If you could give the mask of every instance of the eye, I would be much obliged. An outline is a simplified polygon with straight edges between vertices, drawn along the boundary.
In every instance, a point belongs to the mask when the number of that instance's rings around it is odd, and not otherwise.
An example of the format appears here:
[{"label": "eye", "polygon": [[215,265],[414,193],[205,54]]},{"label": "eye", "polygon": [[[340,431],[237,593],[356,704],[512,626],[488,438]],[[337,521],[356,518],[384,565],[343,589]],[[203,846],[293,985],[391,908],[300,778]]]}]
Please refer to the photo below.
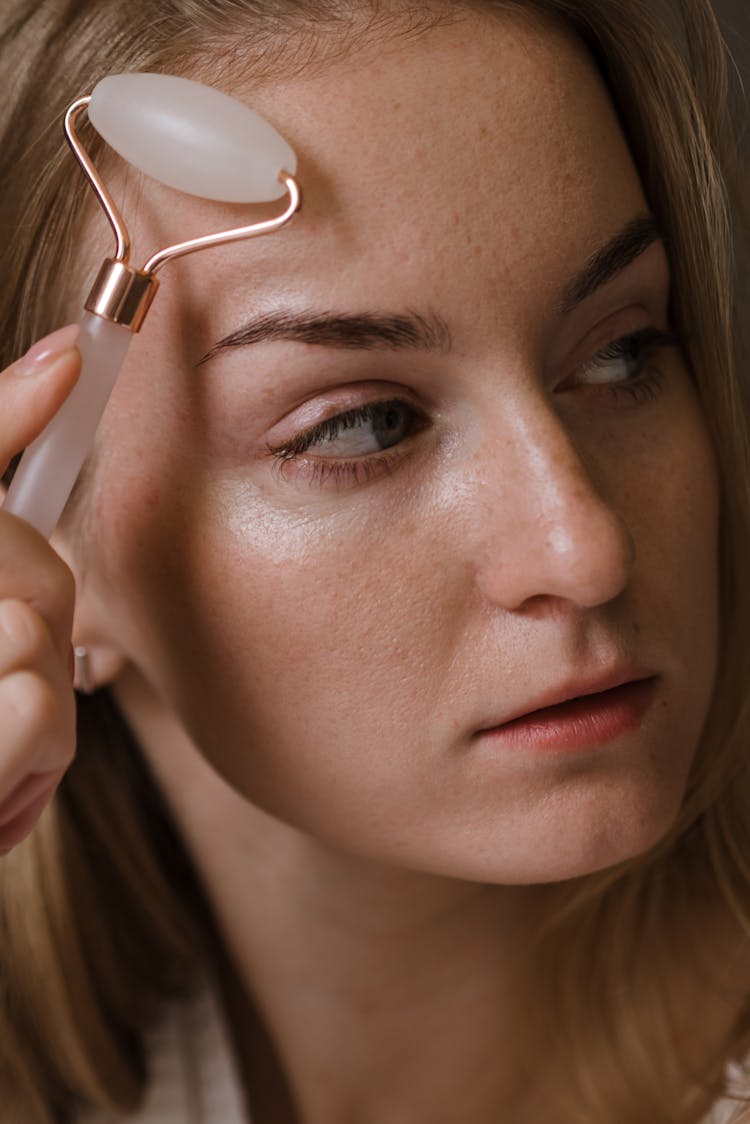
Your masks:
[{"label": "eye", "polygon": [[615,341],[599,352],[590,360],[579,367],[575,373],[560,389],[567,389],[573,385],[602,385],[616,389],[631,388],[644,381],[643,376],[648,363],[656,351],[681,345],[682,340],[675,332],[647,328]]},{"label": "eye", "polygon": [[426,425],[426,418],[415,406],[401,399],[393,399],[389,401],[371,403],[332,417],[300,434],[281,448],[271,448],[271,452],[285,459],[292,459],[304,453],[313,452],[316,459],[357,458],[381,452],[397,445]]}]

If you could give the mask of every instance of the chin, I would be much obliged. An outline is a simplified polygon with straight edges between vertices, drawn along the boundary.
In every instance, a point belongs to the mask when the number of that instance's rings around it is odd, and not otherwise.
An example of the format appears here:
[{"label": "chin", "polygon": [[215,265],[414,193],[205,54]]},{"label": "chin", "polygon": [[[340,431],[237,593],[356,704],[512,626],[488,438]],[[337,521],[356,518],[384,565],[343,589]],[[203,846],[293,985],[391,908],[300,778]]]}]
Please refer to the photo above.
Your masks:
[{"label": "chin", "polygon": [[620,822],[611,819],[604,823],[584,825],[578,824],[571,828],[566,837],[549,846],[546,840],[538,843],[518,866],[513,882],[517,884],[533,884],[561,882],[584,877],[613,868],[647,854],[665,839],[674,823],[676,811],[670,816],[637,821]]},{"label": "chin", "polygon": [[435,873],[487,884],[520,886],[563,882],[604,871],[645,855],[667,837],[679,813],[683,793],[663,793],[659,800],[652,789],[640,802],[632,792],[602,801],[594,799],[573,801],[557,798],[531,812],[500,824],[490,833],[482,832],[466,833],[459,847],[450,852],[450,840],[446,833],[441,854],[430,865]]}]

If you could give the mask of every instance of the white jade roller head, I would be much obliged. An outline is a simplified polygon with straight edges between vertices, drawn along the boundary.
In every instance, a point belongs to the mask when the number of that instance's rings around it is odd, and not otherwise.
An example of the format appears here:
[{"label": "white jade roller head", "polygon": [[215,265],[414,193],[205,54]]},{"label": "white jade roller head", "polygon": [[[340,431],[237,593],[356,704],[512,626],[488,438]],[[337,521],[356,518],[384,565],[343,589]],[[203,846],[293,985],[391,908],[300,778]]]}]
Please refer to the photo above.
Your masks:
[{"label": "white jade roller head", "polygon": [[[116,254],[105,262],[86,302],[77,343],[82,359],[81,376],[67,400],[41,435],[26,449],[6,496],[4,509],[27,520],[47,537],[53,531],[75,483],[133,336],[141,327],[160,283],[155,274],[167,261],[203,249],[272,232],[284,226],[301,206],[294,151],[272,126],[250,108],[215,89],[181,77],[147,73],[113,75],[100,81],[91,94],[71,104],[65,116],[65,135],[107,215],[116,237]],[[273,219],[180,242],[155,253],[140,270],[129,264],[130,238],[121,215],[76,131],[76,120],[85,111],[102,138],[131,165],[171,188],[210,200],[235,203],[266,203],[288,194],[287,208]]]},{"label": "white jade roller head", "polygon": [[[104,77],[90,95],[72,104],[65,117],[66,136],[106,211],[117,238],[116,262],[128,263],[130,238],[118,211],[80,141],[75,126],[78,115],[86,108],[90,121],[108,145],[134,167],[171,188],[207,199],[235,203],[267,203],[289,194],[290,207],[275,219],[170,246],[153,256],[138,273],[150,277],[168,260],[193,251],[279,229],[294,215],[301,202],[295,178],[297,162],[293,149],[265,119],[242,103],[216,89],[183,77],[154,73],[130,73]],[[131,291],[129,325],[137,332],[151,300],[144,303]],[[109,295],[104,305],[87,303],[87,309],[124,324],[121,314],[113,314]],[[121,281],[107,274],[99,283],[108,293]],[[132,314],[133,303],[140,309]]]},{"label": "white jade roller head", "polygon": [[279,178],[282,171],[295,176],[297,160],[291,147],[266,120],[244,104],[215,89],[181,77],[152,73],[132,73],[106,77],[94,87],[87,113],[95,129],[115,151],[136,168],[168,186],[190,194],[217,201],[245,203],[271,202],[284,196],[286,188]]}]

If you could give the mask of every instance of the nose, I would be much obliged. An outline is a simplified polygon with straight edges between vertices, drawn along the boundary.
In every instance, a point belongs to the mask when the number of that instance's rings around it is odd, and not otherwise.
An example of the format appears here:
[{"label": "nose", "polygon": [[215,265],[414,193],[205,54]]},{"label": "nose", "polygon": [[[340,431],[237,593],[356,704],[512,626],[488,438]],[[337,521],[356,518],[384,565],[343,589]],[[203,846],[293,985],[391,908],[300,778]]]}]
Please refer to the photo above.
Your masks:
[{"label": "nose", "polygon": [[525,418],[517,417],[506,439],[486,438],[482,462],[482,497],[477,510],[479,516],[476,582],[487,599],[509,610],[517,610],[540,598],[563,601],[581,608],[592,608],[614,600],[629,583],[635,558],[635,545],[628,526],[600,490],[592,472],[593,457],[584,458],[557,415],[546,404]]}]

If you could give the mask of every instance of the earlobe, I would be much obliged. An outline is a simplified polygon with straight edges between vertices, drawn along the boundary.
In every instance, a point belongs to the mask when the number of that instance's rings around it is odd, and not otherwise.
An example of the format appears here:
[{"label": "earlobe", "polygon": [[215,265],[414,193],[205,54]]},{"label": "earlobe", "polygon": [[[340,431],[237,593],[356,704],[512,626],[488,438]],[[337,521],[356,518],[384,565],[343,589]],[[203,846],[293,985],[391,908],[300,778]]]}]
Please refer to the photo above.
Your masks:
[{"label": "earlobe", "polygon": [[75,662],[74,688],[82,693],[90,694],[103,687],[111,685],[119,677],[126,663],[125,657],[117,645],[112,642],[100,625],[100,618],[91,605],[91,592],[79,586],[76,598],[72,633]]},{"label": "earlobe", "polygon": [[80,693],[89,694],[111,684],[119,677],[126,663],[125,657],[117,645],[110,640],[106,628],[101,628],[102,614],[97,609],[95,596],[84,580],[80,578],[69,539],[58,529],[49,540],[55,550],[71,569],[76,579],[76,596],[72,632],[72,640],[74,656],[74,689]]}]

